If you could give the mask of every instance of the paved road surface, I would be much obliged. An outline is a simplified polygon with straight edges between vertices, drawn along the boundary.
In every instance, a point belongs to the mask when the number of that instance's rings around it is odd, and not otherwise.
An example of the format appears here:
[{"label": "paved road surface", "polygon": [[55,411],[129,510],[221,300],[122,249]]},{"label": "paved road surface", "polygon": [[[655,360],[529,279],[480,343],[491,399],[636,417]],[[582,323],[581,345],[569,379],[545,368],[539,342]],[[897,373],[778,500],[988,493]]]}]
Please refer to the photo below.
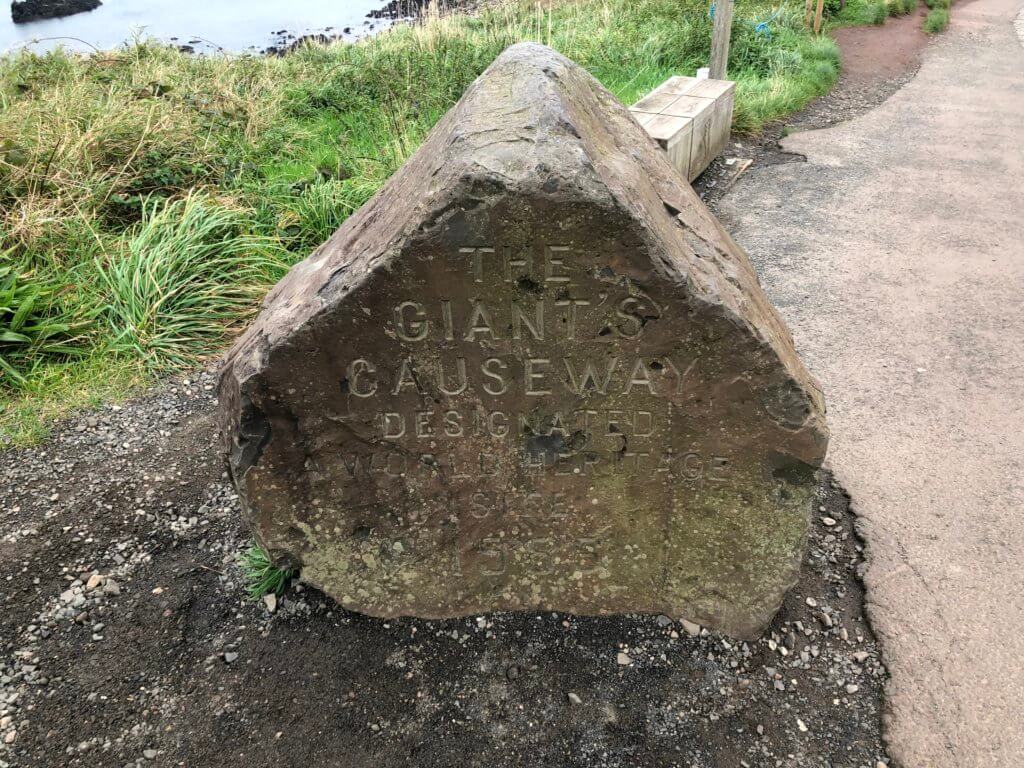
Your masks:
[{"label": "paved road surface", "polygon": [[888,101],[862,117],[826,130],[794,134],[784,148],[806,156],[807,162],[760,168],[745,177],[722,203],[722,219],[755,259],[769,293],[787,319],[806,361],[824,383],[833,435],[829,462],[852,496],[868,546],[868,607],[891,671],[887,725],[893,757],[906,768],[1019,768],[1024,765],[1024,51],[1012,25],[1022,0],[979,0],[955,5],[951,28],[927,48],[918,77]]}]

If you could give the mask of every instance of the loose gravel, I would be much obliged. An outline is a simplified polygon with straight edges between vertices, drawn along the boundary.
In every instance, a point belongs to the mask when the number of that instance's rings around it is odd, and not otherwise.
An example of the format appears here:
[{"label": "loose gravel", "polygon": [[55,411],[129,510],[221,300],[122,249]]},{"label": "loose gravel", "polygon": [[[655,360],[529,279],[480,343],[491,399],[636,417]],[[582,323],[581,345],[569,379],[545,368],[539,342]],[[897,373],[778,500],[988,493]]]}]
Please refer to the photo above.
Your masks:
[{"label": "loose gravel", "polygon": [[43,445],[0,453],[0,566],[0,766],[248,766],[261,762],[285,766],[468,766],[811,766],[874,768],[887,762],[881,739],[881,690],[886,674],[862,609],[861,554],[846,496],[825,477],[803,574],[768,633],[757,643],[736,642],[672,616],[579,617],[559,614],[492,614],[445,621],[375,619],[344,611],[322,594],[298,584],[276,601],[247,600],[236,556],[250,543],[215,446],[213,373],[202,370],[122,406],[109,406],[61,424]]}]

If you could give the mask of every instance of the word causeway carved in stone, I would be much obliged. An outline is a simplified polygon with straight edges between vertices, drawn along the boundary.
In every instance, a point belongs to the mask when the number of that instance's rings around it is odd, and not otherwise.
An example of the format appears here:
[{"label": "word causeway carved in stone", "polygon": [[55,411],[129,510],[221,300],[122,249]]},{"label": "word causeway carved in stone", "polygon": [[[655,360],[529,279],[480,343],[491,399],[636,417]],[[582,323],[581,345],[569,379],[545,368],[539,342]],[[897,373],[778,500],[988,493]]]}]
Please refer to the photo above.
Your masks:
[{"label": "word causeway carved in stone", "polygon": [[655,612],[684,616],[739,636],[751,637],[767,624],[798,571],[818,469],[828,444],[821,393],[794,353],[788,333],[761,291],[748,260],[626,111],[583,70],[541,45],[519,45],[508,50],[484,73],[385,187],[270,293],[262,313],[225,359],[220,386],[221,425],[230,469],[256,537],[276,558],[302,568],[302,577],[354,610],[382,616],[444,617],[494,610],[545,609],[582,613]]}]

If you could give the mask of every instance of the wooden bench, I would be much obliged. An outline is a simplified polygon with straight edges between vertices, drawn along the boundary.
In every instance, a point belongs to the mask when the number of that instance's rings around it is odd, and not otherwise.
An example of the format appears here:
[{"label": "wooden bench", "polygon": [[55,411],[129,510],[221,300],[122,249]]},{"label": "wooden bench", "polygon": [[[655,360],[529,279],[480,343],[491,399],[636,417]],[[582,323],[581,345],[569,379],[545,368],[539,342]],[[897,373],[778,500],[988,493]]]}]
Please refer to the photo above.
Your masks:
[{"label": "wooden bench", "polygon": [[667,152],[670,160],[680,173],[691,182],[725,149],[729,139],[733,108],[735,83],[731,81],[676,76],[669,79],[629,109],[634,117]]}]

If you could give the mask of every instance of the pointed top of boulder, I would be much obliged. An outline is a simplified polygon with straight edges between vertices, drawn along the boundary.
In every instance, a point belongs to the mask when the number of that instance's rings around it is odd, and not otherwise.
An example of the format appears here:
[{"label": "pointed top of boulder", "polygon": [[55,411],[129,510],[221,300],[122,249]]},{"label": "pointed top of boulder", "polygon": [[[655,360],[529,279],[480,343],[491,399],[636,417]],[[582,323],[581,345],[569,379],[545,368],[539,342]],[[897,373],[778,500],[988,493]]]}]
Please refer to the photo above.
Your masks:
[{"label": "pointed top of boulder", "polygon": [[[794,353],[790,335],[763,294],[749,260],[657,146],[621,104],[588,72],[555,50],[533,41],[511,45],[474,81],[457,104],[439,121],[424,143],[369,202],[349,218],[335,234],[308,259],[296,267],[267,297],[266,305],[278,304],[278,311],[264,313],[249,333],[288,333],[373,270],[380,269],[408,236],[445,214],[455,199],[481,200],[496,192],[588,201],[610,210],[619,209],[644,220],[656,265],[684,275],[693,298],[721,305],[772,346],[795,378],[815,392],[816,386]],[[334,275],[318,291],[319,302],[304,303],[302,313],[292,313],[296,302],[276,299],[302,287],[309,274]]]}]

